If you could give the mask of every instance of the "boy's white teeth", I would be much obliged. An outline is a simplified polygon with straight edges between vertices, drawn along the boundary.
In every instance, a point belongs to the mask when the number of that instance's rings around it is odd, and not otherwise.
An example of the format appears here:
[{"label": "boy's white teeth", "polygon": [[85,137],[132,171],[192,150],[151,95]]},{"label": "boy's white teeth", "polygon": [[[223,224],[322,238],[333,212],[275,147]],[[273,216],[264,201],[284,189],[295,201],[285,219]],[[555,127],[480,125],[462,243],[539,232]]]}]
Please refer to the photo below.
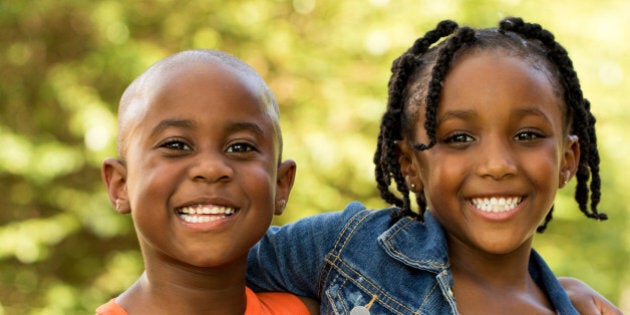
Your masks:
[{"label": "boy's white teeth", "polygon": [[495,212],[493,213],[505,212],[513,209],[522,201],[522,197],[510,197],[506,198],[502,197],[493,197],[489,198],[473,198],[471,201],[474,206],[484,212]]},{"label": "boy's white teeth", "polygon": [[209,222],[221,219],[234,214],[235,209],[227,207],[212,206],[202,205],[194,206],[180,208],[177,212],[182,219],[187,222],[192,223],[198,223]]}]

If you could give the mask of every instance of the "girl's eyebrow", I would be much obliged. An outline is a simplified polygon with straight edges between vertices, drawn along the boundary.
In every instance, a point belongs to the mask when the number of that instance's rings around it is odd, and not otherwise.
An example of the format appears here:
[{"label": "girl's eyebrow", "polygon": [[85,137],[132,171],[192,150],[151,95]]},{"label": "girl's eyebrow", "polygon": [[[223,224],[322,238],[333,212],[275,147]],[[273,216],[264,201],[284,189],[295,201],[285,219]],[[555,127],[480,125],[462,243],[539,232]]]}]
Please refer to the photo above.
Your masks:
[{"label": "girl's eyebrow", "polygon": [[437,124],[440,124],[446,121],[454,119],[465,120],[478,116],[478,114],[473,110],[451,110],[438,117]]},{"label": "girl's eyebrow", "polygon": [[521,108],[523,109],[518,109],[516,112],[517,117],[521,118],[523,117],[530,116],[534,116],[541,117],[548,121],[551,121],[550,117],[542,111],[537,108]]},{"label": "girl's eyebrow", "polygon": [[[467,120],[478,116],[477,112],[473,110],[453,110],[449,111],[438,117],[437,123],[439,124],[452,119]],[[516,110],[515,115],[520,118],[528,116],[534,116],[541,117],[548,121],[551,121],[550,117],[544,112],[537,108],[531,107],[521,108]]]}]

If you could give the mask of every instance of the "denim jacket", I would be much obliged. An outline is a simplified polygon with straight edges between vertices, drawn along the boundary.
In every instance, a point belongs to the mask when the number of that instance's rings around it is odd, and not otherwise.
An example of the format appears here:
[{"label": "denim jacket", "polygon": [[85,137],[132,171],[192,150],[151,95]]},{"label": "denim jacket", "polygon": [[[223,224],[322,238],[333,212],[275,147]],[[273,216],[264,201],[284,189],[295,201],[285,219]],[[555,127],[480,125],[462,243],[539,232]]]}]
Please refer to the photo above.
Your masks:
[{"label": "denim jacket", "polygon": [[[344,211],[313,216],[282,227],[272,227],[261,241],[250,251],[248,259],[248,286],[257,291],[289,291],[298,295],[313,297],[321,300],[321,314],[349,314],[353,308],[362,306],[369,309],[370,314],[457,314],[456,304],[452,293],[453,280],[448,261],[446,237],[442,228],[429,212],[425,212],[425,224],[406,217],[391,225],[390,209],[367,210],[362,204],[355,202],[349,204]],[[565,292],[549,268],[538,254],[532,250],[529,266],[531,276],[547,295],[558,314],[577,314]]]}]

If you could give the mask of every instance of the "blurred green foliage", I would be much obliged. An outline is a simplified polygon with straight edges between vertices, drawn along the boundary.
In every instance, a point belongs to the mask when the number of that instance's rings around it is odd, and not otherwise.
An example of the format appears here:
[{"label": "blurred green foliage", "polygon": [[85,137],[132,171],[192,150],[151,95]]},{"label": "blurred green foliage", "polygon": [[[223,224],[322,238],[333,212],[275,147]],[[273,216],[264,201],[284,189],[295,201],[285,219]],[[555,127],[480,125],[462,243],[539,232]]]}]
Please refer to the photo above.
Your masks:
[{"label": "blurred green foliage", "polygon": [[100,304],[124,290],[141,273],[142,265],[130,217],[117,214],[110,206],[100,179],[100,162],[115,153],[116,105],[123,90],[141,71],[162,57],[189,48],[210,48],[228,51],[254,66],[268,82],[280,101],[287,156],[298,161],[298,177],[287,213],[275,221],[278,225],[309,215],[342,208],[347,201],[358,199],[373,207],[383,207],[373,183],[372,158],[380,115],[384,109],[390,62],[444,17],[475,26],[495,26],[499,18],[515,14],[548,27],[570,52],[598,121],[602,162],[603,196],[601,207],[611,219],[600,223],[583,218],[572,199],[572,189],[565,189],[558,198],[556,216],[546,233],[536,238],[536,245],[558,275],[579,277],[630,313],[630,236],[628,208],[630,201],[630,177],[624,162],[630,154],[630,148],[624,141],[630,130],[626,122],[630,120],[629,96],[630,42],[624,38],[630,25],[625,13],[630,12],[630,3],[622,0],[583,1],[455,0],[295,0],[237,1],[203,0],[182,1],[164,0],[149,1],[3,0],[0,4],[0,189],[5,197],[0,198],[0,314],[89,314]]}]

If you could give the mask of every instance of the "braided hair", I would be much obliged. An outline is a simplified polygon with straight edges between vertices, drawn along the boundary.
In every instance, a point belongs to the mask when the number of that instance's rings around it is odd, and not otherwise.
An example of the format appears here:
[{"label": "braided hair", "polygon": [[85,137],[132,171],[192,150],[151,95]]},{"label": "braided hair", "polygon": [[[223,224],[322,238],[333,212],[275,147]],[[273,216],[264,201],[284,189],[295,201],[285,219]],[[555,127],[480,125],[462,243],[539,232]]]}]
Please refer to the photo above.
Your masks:
[{"label": "braided hair", "polygon": [[[414,144],[413,149],[420,151],[429,149],[436,144],[436,116],[444,80],[454,60],[465,53],[474,50],[498,49],[531,62],[535,67],[542,67],[550,73],[553,87],[564,100],[564,130],[569,134],[577,134],[581,152],[576,175],[577,181],[575,197],[580,209],[587,217],[599,220],[607,220],[606,214],[598,212],[597,208],[600,198],[599,156],[594,125],[596,120],[590,111],[590,103],[583,96],[578,78],[567,52],[555,39],[554,35],[537,24],[527,23],[519,18],[507,18],[500,21],[498,28],[478,29],[458,26],[455,22],[448,20],[440,22],[437,27],[415,41],[413,45],[393,62],[391,69],[392,75],[388,84],[388,99],[387,108],[382,118],[374,160],[377,185],[382,198],[397,207],[392,213],[394,221],[408,215],[422,222],[427,205],[422,192],[415,195],[419,213],[413,212],[410,197],[410,192],[400,168],[397,143],[405,137],[412,139],[415,132],[415,124],[419,119],[421,105],[424,105],[425,128],[429,141],[425,143]],[[552,217],[553,206],[538,231],[543,232]],[[396,183],[397,194],[390,190],[392,179]]]}]

